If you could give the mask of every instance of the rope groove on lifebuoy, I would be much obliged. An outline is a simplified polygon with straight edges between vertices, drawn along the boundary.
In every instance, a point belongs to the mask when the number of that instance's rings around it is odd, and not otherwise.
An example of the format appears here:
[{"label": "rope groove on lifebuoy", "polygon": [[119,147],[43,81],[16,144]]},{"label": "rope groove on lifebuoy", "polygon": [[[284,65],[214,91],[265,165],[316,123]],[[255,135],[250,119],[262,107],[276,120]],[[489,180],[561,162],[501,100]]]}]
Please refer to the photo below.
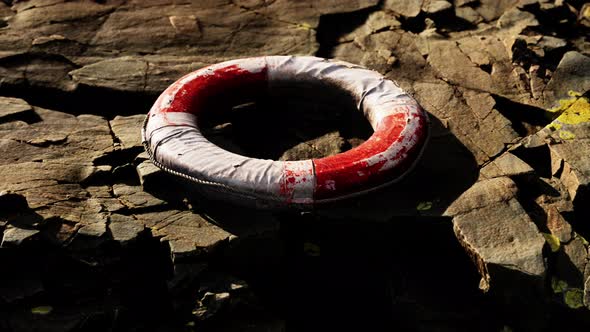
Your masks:
[{"label": "rope groove on lifebuoy", "polygon": [[[392,81],[375,72],[352,64],[313,57],[267,56],[234,60],[208,66],[182,77],[163,92],[148,113],[142,131],[144,146],[153,163],[159,168],[192,181],[205,191],[239,203],[244,199],[253,201],[259,206],[308,206],[316,203],[337,200],[368,191],[396,181],[408,172],[419,158],[426,144],[428,133],[428,118],[417,102]],[[355,148],[336,155],[318,159],[295,161],[279,161],[250,158],[227,151],[210,142],[201,132],[198,119],[207,113],[216,97],[225,96],[231,91],[231,102],[245,101],[255,95],[271,93],[283,86],[307,84],[325,84],[326,89],[335,87],[347,93],[355,100],[357,108],[364,113],[375,132],[367,141]]]}]

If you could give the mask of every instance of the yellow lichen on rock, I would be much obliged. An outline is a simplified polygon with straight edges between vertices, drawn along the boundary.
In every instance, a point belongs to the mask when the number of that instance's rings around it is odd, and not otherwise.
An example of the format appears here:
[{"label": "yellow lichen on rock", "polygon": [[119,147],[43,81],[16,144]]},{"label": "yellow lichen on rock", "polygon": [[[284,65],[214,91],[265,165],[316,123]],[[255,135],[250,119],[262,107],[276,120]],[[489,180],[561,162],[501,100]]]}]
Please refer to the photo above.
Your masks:
[{"label": "yellow lichen on rock", "polygon": [[556,294],[565,292],[568,288],[569,287],[567,283],[563,280],[560,280],[554,277],[551,280],[551,286],[553,290],[554,294],[555,292]]},{"label": "yellow lichen on rock", "polygon": [[560,132],[559,130],[559,137],[564,140],[571,140],[575,138],[576,137],[575,134],[569,131],[565,130],[561,130]]},{"label": "yellow lichen on rock", "polygon": [[552,252],[556,252],[559,250],[560,246],[560,240],[555,235],[547,233],[541,233],[544,237],[546,241],[549,245]]},{"label": "yellow lichen on rock", "polygon": [[564,301],[568,307],[573,308],[571,309],[576,309],[580,308],[584,306],[583,302],[584,292],[582,289],[574,288],[570,289],[568,289],[564,294]]},{"label": "yellow lichen on rock", "polygon": [[560,106],[549,110],[550,113],[559,114],[555,120],[561,123],[574,125],[586,122],[590,122],[590,102],[587,98],[576,92],[570,91],[569,95],[573,97],[569,99],[563,99],[559,101]]}]

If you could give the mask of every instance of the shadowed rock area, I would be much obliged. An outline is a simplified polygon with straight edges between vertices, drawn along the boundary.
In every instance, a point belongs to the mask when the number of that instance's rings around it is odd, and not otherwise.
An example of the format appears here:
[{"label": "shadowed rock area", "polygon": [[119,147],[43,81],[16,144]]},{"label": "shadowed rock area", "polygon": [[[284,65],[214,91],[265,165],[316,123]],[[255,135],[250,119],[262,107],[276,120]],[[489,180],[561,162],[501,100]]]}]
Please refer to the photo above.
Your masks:
[{"label": "shadowed rock area", "polygon": [[[0,331],[274,331],[349,330],[372,331],[566,331],[590,328],[590,226],[590,6],[581,1],[519,0],[417,0],[266,1],[250,0],[172,1],[8,0],[0,1]],[[414,96],[430,115],[431,139],[417,167],[400,182],[365,196],[319,206],[309,212],[274,212],[250,210],[198,195],[190,185],[152,166],[142,146],[139,127],[158,94],[183,75],[204,66],[234,58],[275,54],[314,55],[357,63],[380,72]],[[226,110],[207,124],[206,137],[227,150],[253,157],[292,160],[315,158],[339,153],[359,145],[373,133],[366,120],[345,99],[327,103],[305,93],[289,99],[255,100]],[[287,128],[275,125],[296,116],[299,122]]]}]

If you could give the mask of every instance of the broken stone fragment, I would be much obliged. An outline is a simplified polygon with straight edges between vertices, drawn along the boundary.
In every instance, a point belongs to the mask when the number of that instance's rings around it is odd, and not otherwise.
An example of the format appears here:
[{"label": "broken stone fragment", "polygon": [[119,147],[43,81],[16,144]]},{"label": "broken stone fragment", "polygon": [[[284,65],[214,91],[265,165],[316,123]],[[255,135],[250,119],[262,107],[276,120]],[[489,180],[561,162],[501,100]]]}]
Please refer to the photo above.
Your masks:
[{"label": "broken stone fragment", "polygon": [[577,236],[568,243],[563,243],[561,246],[562,250],[556,254],[554,268],[554,272],[559,279],[566,281],[569,287],[578,288],[583,288],[585,279],[583,279],[588,259],[588,249],[585,243],[585,240],[578,236]]},{"label": "broken stone fragment", "polygon": [[5,164],[8,159],[13,163],[32,161],[36,162],[60,159],[62,163],[66,160],[73,164],[90,164],[96,159],[111,151],[113,147],[112,139],[107,121],[101,117],[93,115],[86,115],[74,116],[70,114],[34,107],[34,121],[30,124],[21,123],[17,125],[13,122],[5,124],[0,130],[0,138],[6,155],[0,163]]},{"label": "broken stone fragment", "polygon": [[195,38],[200,38],[202,35],[198,20],[195,15],[177,15],[179,16],[173,15],[175,16],[169,16],[170,23],[179,34],[189,35]]},{"label": "broken stone fragment", "polygon": [[9,225],[4,231],[2,241],[0,247],[14,247],[22,245],[25,241],[30,241],[41,231],[34,229],[28,229],[20,228]]},{"label": "broken stone fragment", "polygon": [[573,234],[573,230],[571,225],[564,216],[574,211],[573,204],[566,188],[558,178],[545,179],[541,177],[536,186],[532,183],[528,184],[526,189],[529,190],[529,196],[533,191],[537,191],[538,197],[535,198],[534,203],[541,209],[537,212],[533,211],[529,211],[532,218],[541,225],[546,225],[552,235],[562,243],[568,243],[572,238]]},{"label": "broken stone fragment", "polygon": [[542,36],[538,42],[537,45],[546,51],[551,51],[562,48],[566,46],[567,46],[567,41],[563,39],[550,36]]},{"label": "broken stone fragment", "polygon": [[483,19],[479,13],[474,9],[470,7],[466,6],[467,7],[455,7],[455,16],[466,21],[472,24],[476,24],[480,23]]},{"label": "broken stone fragment", "polygon": [[[517,280],[523,274],[529,277],[530,287],[537,287],[541,285],[545,274],[545,266],[542,251],[545,244],[544,238],[516,198],[517,188],[513,181],[506,177],[500,177],[478,182],[457,199],[447,210],[445,214],[453,217],[454,230],[458,239],[477,266],[481,276],[480,288],[486,292],[490,287],[509,288],[505,280]],[[498,285],[494,284],[496,279],[503,284]]]},{"label": "broken stone fragment", "polygon": [[202,294],[200,300],[198,300],[192,313],[197,320],[201,321],[209,319],[219,314],[222,310],[229,313],[239,304],[246,305],[253,301],[254,297],[248,284],[244,281],[229,275],[218,273],[207,273],[202,278],[201,285],[198,292]]},{"label": "broken stone fragment", "polygon": [[545,106],[549,108],[557,106],[560,99],[569,97],[569,92],[572,91],[583,93],[590,90],[590,57],[584,55],[575,51],[569,51],[563,56],[551,78],[544,92],[545,102]]},{"label": "broken stone fragment", "polygon": [[507,176],[506,177],[529,175],[535,173],[532,167],[510,152],[506,152],[499,157],[495,159],[490,163],[482,168],[480,172],[480,176],[484,179]]},{"label": "broken stone fragment", "polygon": [[475,7],[479,14],[483,17],[486,22],[492,21],[498,18],[504,13],[508,10],[513,7],[517,4],[518,0],[479,0],[479,6]]},{"label": "broken stone fragment", "polygon": [[453,2],[456,7],[461,7],[478,2],[478,0],[454,0]]},{"label": "broken stone fragment", "polygon": [[511,126],[510,121],[494,108],[496,103],[490,94],[469,89],[457,88],[444,82],[438,83],[414,83],[415,97],[426,110],[439,118],[447,119],[450,128],[453,133],[473,154],[478,164],[483,164],[502,152],[507,144],[514,142],[519,136]]},{"label": "broken stone fragment", "polygon": [[333,132],[312,140],[301,143],[286,151],[283,154],[279,159],[283,161],[302,160],[324,157],[337,154],[341,152],[345,142],[338,132]]},{"label": "broken stone fragment", "polygon": [[424,11],[429,14],[433,14],[441,12],[448,9],[452,8],[452,4],[446,1],[442,0],[435,0],[427,3],[423,8]]},{"label": "broken stone fragment", "polygon": [[143,92],[146,86],[146,74],[148,66],[147,62],[139,58],[130,56],[105,60],[94,63],[72,71],[69,73],[75,82],[90,86],[114,89],[124,91],[134,91]]},{"label": "broken stone fragment", "polygon": [[109,217],[110,222],[108,227],[114,240],[123,245],[127,245],[131,242],[137,239],[138,237],[145,229],[144,225],[140,222],[136,220],[132,217],[118,214],[114,214]]},{"label": "broken stone fragment", "polygon": [[[151,227],[152,233],[155,237],[160,237],[162,241],[167,242],[171,249],[172,258],[174,262],[178,262],[183,259],[195,258],[211,252],[228,239],[231,234],[227,232],[219,227],[212,224],[199,215],[188,211],[175,211],[177,212],[168,216]],[[141,216],[136,217],[141,220]]]},{"label": "broken stone fragment", "polygon": [[532,26],[536,26],[540,25],[534,15],[526,11],[519,10],[519,9],[514,7],[507,11],[503,13],[501,17],[498,20],[496,25],[499,29],[503,29],[508,31],[511,36],[515,36],[520,34],[526,27]]},{"label": "broken stone fragment", "polygon": [[149,160],[146,160],[137,165],[136,170],[139,177],[140,182],[144,190],[148,192],[155,193],[162,192],[165,187],[165,183],[170,183],[170,177],[157,167]]},{"label": "broken stone fragment", "polygon": [[567,142],[550,146],[552,153],[552,158],[563,160],[563,166],[560,178],[568,190],[570,196],[574,202],[579,202],[583,201],[586,193],[590,185],[590,158],[587,157],[590,155],[590,143],[586,140],[578,140],[574,142]]},{"label": "broken stone fragment", "polygon": [[552,234],[557,237],[559,241],[564,243],[570,241],[572,237],[572,226],[568,223],[555,206],[550,206],[547,210],[547,225]]},{"label": "broken stone fragment", "polygon": [[4,97],[0,97],[0,123],[16,120],[21,120],[34,114],[32,107],[25,101],[21,99],[15,98]]},{"label": "broken stone fragment", "polygon": [[197,320],[205,320],[212,317],[229,303],[230,299],[230,293],[227,292],[217,293],[206,292],[203,296],[197,303],[196,307],[192,313]]},{"label": "broken stone fragment", "polygon": [[141,140],[141,127],[146,115],[141,114],[140,113],[139,115],[125,116],[116,116],[113,120],[109,121],[113,133],[118,140],[121,145],[121,149],[139,148],[143,147]]},{"label": "broken stone fragment", "polygon": [[98,238],[104,235],[106,232],[107,227],[106,222],[95,222],[97,223],[92,223],[85,225],[84,225],[78,230],[77,234],[85,236],[93,237]]},{"label": "broken stone fragment", "polygon": [[585,3],[581,8],[578,15],[578,21],[583,25],[587,27],[590,27],[590,3]]},{"label": "broken stone fragment", "polygon": [[159,199],[144,191],[143,191],[141,186],[131,186],[123,184],[114,184],[113,187],[113,192],[116,197],[119,198],[120,202],[130,209],[141,208],[145,208],[159,206],[166,204],[163,200]]},{"label": "broken stone fragment", "polygon": [[383,7],[399,14],[406,17],[416,17],[420,13],[422,5],[422,0],[413,1],[395,0],[386,0]]}]

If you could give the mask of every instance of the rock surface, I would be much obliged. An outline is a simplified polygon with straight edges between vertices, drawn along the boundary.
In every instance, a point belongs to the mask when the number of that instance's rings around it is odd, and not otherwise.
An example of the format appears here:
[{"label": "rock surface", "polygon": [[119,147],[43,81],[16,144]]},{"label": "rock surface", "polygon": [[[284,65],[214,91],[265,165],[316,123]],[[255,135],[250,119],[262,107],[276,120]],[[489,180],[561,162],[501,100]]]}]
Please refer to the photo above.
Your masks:
[{"label": "rock surface", "polygon": [[[0,327],[9,331],[176,330],[311,330],[312,321],[326,322],[327,329],[377,330],[472,330],[487,331],[565,329],[568,321],[590,326],[590,265],[588,261],[590,178],[590,76],[589,7],[578,1],[454,0],[238,1],[90,1],[0,1],[0,248],[10,248],[0,261],[6,268],[0,281]],[[344,202],[329,203],[305,214],[252,211],[203,198],[184,183],[153,166],[143,151],[140,133],[145,114],[159,93],[182,75],[212,63],[261,54],[319,55],[359,63],[395,80],[418,100],[431,117],[431,141],[416,169],[403,180],[383,190]],[[296,100],[239,105],[207,133],[213,142],[236,153],[285,160],[318,158],[355,148],[370,136],[370,126],[347,105],[318,103],[307,94]],[[295,114],[301,123],[286,130],[274,130],[273,123]],[[453,271],[453,278],[442,278],[432,271]],[[368,310],[348,303],[371,303]],[[340,312],[334,317],[324,310],[333,307]]]},{"label": "rock surface", "polygon": [[493,283],[495,278],[502,279],[507,277],[493,274],[505,273],[503,269],[516,270],[530,276],[539,278],[540,285],[546,273],[542,252],[545,240],[520,204],[516,198],[517,190],[515,183],[505,176],[493,179],[485,180],[477,183],[456,200],[446,211],[447,215],[453,216],[454,229],[459,240],[474,260],[482,277],[480,284],[482,290],[487,291]]}]

